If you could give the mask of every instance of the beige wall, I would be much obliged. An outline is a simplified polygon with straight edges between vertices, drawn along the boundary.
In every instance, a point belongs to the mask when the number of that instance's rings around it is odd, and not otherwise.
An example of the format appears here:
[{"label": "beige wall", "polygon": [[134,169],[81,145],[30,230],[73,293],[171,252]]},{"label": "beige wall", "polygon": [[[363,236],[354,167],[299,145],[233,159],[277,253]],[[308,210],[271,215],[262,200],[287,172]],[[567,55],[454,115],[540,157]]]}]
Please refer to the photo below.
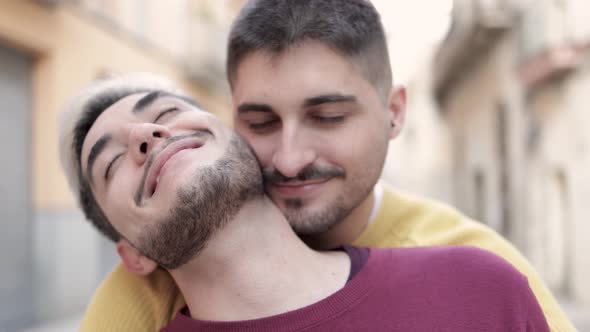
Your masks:
[{"label": "beige wall", "polygon": [[58,160],[57,141],[57,115],[66,98],[82,85],[102,74],[110,72],[137,71],[149,71],[166,76],[178,82],[182,87],[195,96],[210,110],[221,115],[225,120],[229,120],[229,105],[225,98],[217,98],[209,96],[207,91],[194,82],[187,80],[179,63],[162,52],[142,46],[134,41],[99,23],[75,8],[60,5],[55,9],[47,8],[28,1],[4,0],[0,13],[0,41],[35,54],[37,59],[34,66],[33,135],[33,200],[35,208],[54,210],[74,208],[75,204],[62,175]]}]

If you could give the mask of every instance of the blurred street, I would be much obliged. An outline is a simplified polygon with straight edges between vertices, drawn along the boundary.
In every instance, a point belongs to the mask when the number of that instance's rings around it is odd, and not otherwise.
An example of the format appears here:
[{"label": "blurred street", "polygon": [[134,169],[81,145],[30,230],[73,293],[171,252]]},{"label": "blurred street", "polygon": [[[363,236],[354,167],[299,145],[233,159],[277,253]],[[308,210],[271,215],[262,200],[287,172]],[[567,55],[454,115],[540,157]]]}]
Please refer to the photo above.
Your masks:
[{"label": "blurred street", "polygon": [[577,329],[581,332],[590,331],[590,306],[584,306],[574,303],[571,301],[561,301],[560,303],[562,307],[568,316],[572,321]]},{"label": "blurred street", "polygon": [[80,322],[82,318],[82,313],[80,313],[67,318],[50,322],[34,327],[23,330],[20,332],[77,332]]}]

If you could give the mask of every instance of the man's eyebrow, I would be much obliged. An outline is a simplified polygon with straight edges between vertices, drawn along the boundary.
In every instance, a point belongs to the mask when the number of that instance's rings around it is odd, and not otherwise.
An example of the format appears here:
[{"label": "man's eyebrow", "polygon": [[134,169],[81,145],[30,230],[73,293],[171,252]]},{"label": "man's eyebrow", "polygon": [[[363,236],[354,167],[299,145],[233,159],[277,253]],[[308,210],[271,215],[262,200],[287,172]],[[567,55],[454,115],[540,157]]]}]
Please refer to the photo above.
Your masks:
[{"label": "man's eyebrow", "polygon": [[179,95],[173,93],[157,90],[159,91],[154,91],[147,94],[136,102],[132,110],[134,114],[142,112],[156,101],[161,98],[166,97],[173,97],[188,103],[197,108],[204,110],[204,108],[194,100],[190,97]]},{"label": "man's eyebrow", "polygon": [[142,112],[159,98],[161,97],[162,93],[161,91],[153,91],[144,96],[136,102],[132,110],[132,113],[138,113]]},{"label": "man's eyebrow", "polygon": [[86,174],[89,179],[90,183],[93,184],[93,175],[92,170],[95,163],[99,155],[103,152],[106,147],[108,143],[112,138],[112,134],[105,134],[93,145],[91,149],[88,157]]},{"label": "man's eyebrow", "polygon": [[266,104],[250,103],[243,103],[238,106],[237,109],[238,114],[251,112],[268,113],[272,113],[273,111],[272,107]]},{"label": "man's eyebrow", "polygon": [[322,95],[308,98],[303,101],[303,107],[306,108],[328,103],[334,103],[353,102],[357,102],[357,98],[353,95],[331,94],[325,94],[327,95]]}]

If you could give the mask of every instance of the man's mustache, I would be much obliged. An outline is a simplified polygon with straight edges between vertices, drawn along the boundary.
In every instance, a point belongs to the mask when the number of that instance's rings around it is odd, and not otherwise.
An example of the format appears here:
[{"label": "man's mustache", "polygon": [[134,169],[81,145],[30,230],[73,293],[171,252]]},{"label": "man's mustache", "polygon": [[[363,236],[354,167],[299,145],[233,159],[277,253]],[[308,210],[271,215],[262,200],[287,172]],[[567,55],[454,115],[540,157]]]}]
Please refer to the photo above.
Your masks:
[{"label": "man's mustache", "polygon": [[267,167],[262,170],[264,181],[267,183],[274,183],[283,184],[295,181],[301,181],[320,180],[335,177],[345,177],[345,173],[343,169],[333,166],[325,167],[327,166],[318,166],[313,164],[303,168],[295,177],[287,177],[282,174],[274,167]]}]

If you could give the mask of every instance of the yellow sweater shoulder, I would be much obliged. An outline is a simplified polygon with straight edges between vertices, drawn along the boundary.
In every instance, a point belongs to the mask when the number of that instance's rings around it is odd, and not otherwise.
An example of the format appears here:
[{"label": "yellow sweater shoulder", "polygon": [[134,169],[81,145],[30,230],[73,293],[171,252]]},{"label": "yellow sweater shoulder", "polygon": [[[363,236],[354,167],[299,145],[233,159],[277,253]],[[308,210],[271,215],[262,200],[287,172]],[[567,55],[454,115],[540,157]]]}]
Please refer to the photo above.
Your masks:
[{"label": "yellow sweater shoulder", "polygon": [[375,218],[359,238],[355,241],[355,245],[364,246],[390,247],[444,245],[472,245],[479,246],[494,245],[498,242],[508,244],[503,238],[487,227],[466,217],[453,208],[441,203],[400,193],[386,186],[380,208]]},{"label": "yellow sweater shoulder", "polygon": [[133,332],[157,331],[169,322],[184,305],[184,299],[168,272],[158,269],[148,276],[142,277],[127,271],[120,263],[100,285],[88,307],[80,327],[80,332],[114,332],[118,331]]}]

